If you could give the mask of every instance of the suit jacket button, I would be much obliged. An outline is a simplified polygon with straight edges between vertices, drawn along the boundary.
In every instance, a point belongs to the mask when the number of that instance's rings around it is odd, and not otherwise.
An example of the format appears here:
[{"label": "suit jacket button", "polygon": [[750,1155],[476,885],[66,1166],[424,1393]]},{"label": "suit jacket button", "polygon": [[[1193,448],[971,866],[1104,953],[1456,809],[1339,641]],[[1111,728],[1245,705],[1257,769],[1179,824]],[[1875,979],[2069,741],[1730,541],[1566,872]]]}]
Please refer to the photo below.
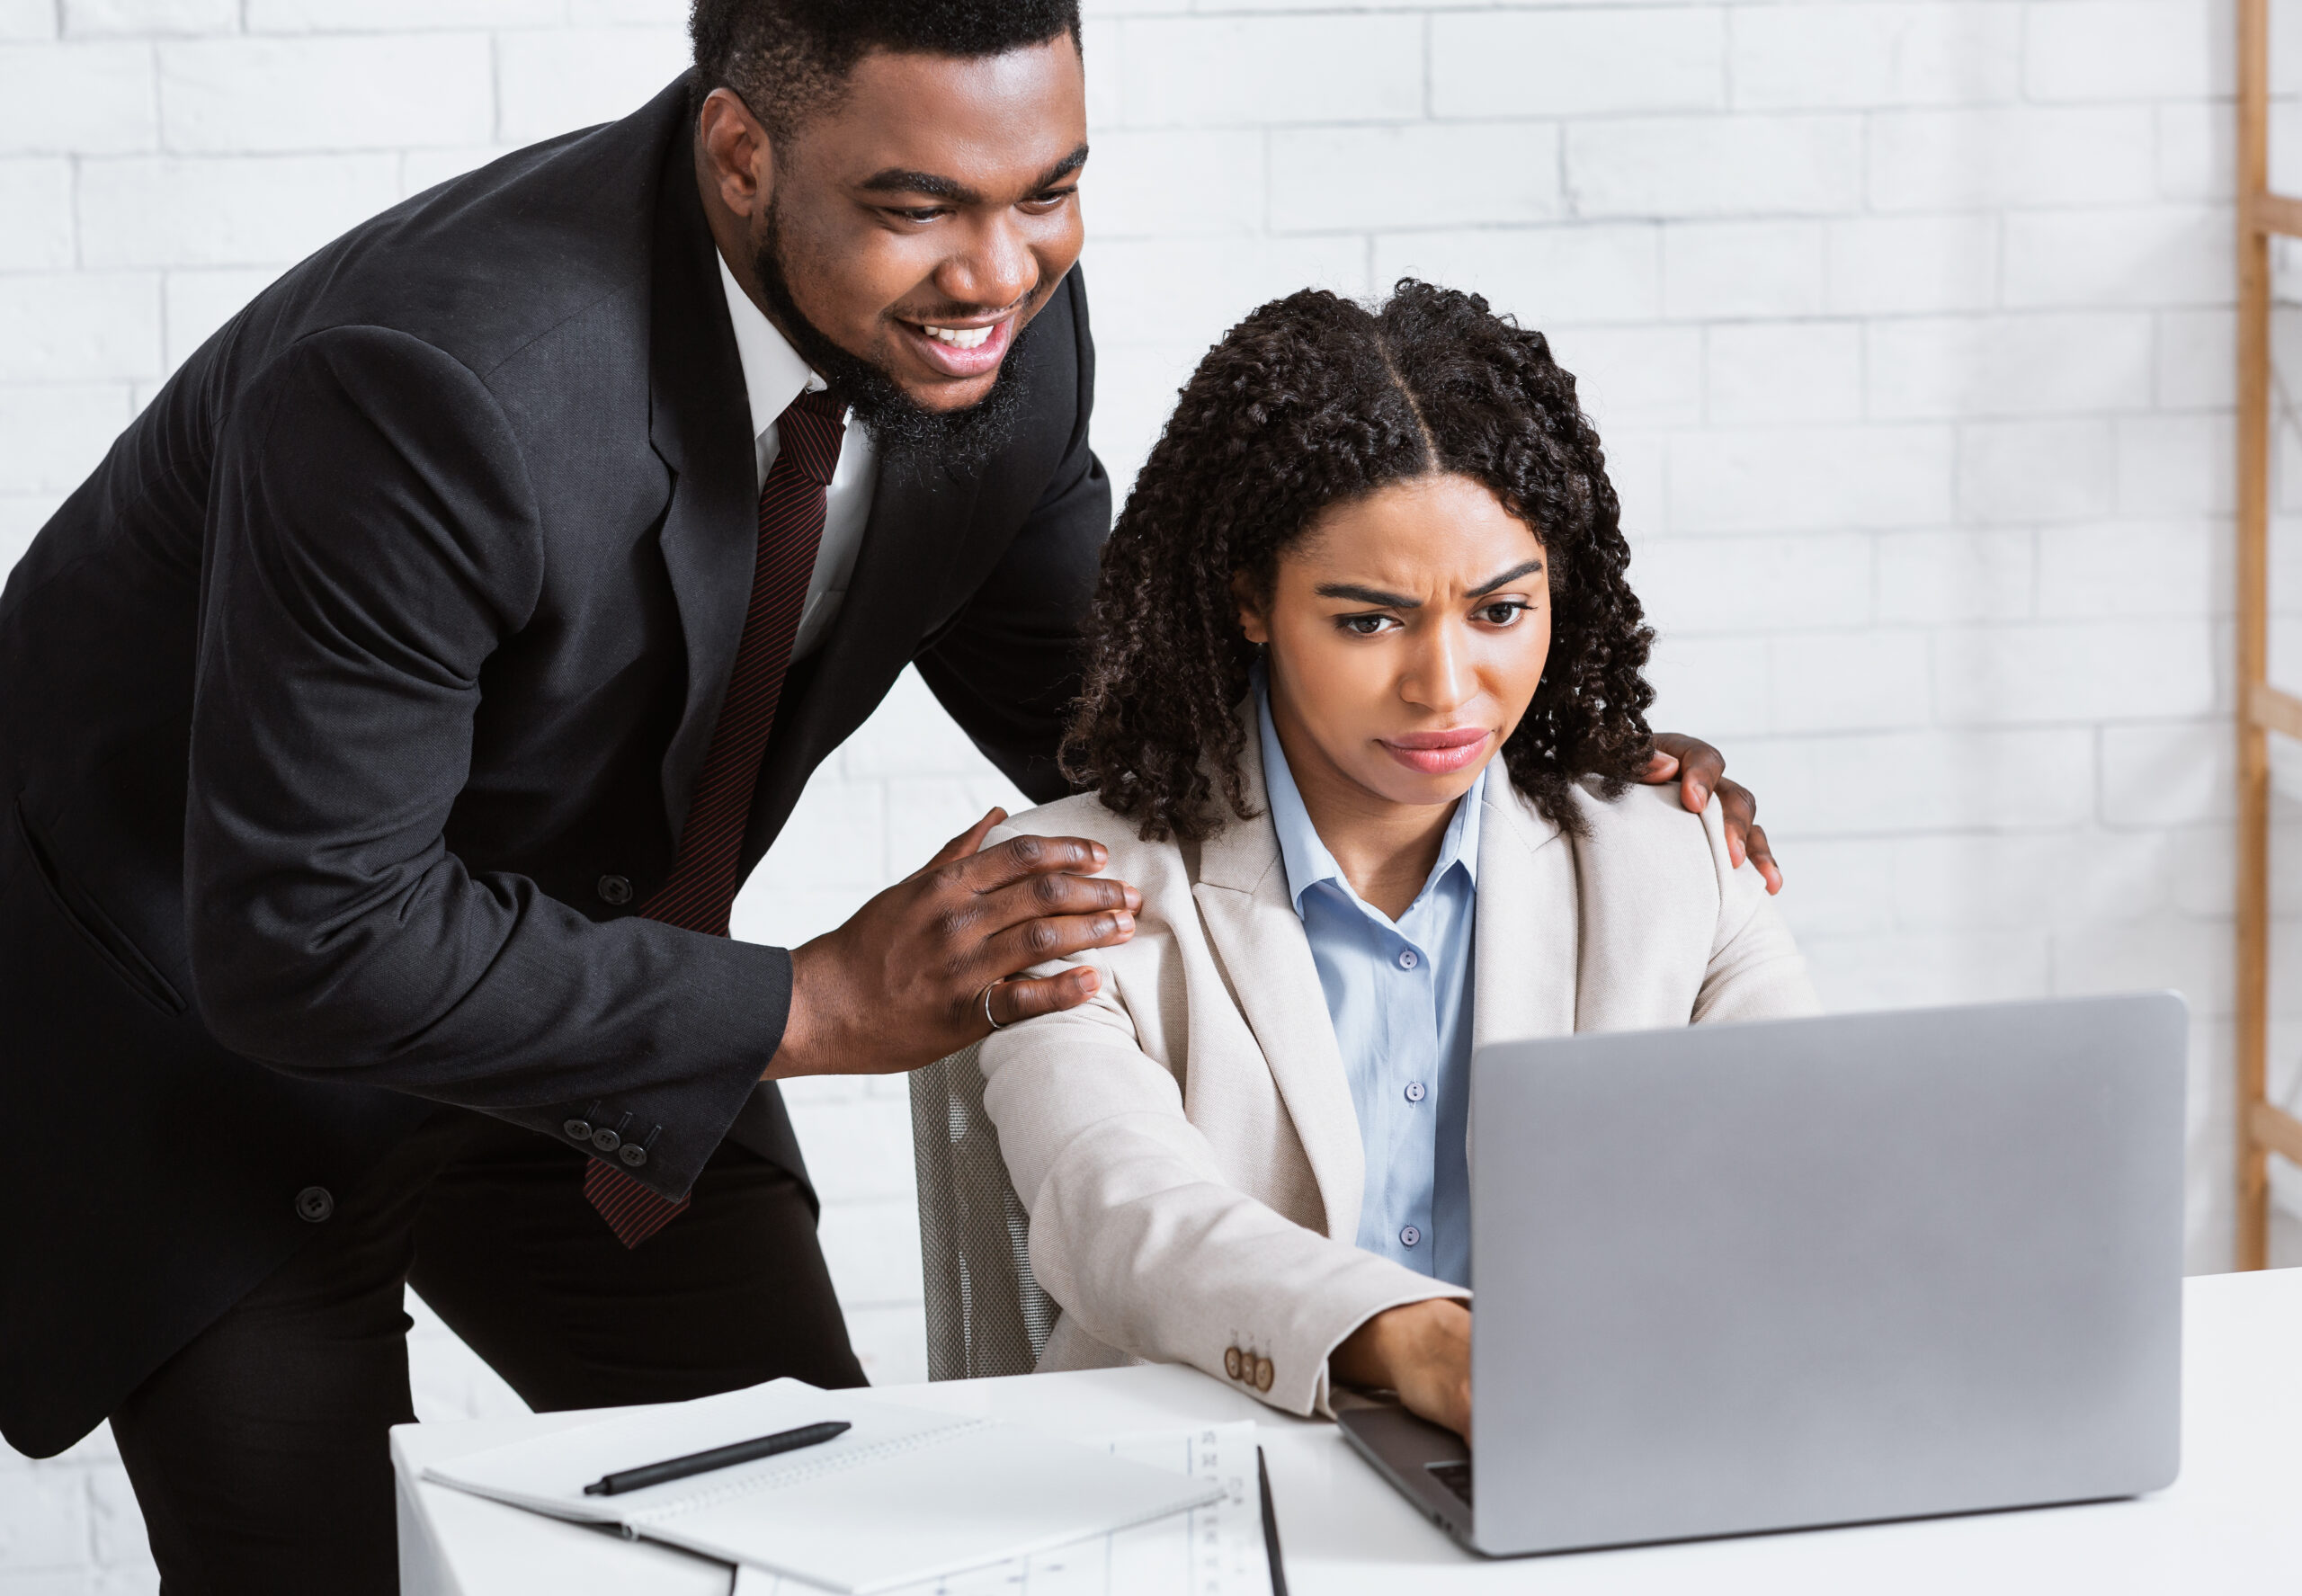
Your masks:
[{"label": "suit jacket button", "polygon": [[621,1138],[614,1129],[605,1127],[600,1127],[593,1131],[590,1139],[592,1146],[603,1153],[614,1153],[620,1145]]},{"label": "suit jacket button", "polygon": [[332,1193],[323,1186],[310,1186],[299,1191],[295,1199],[295,1209],[299,1218],[314,1224],[326,1222],[332,1217],[335,1205]]},{"label": "suit jacket button", "polygon": [[619,1156],[623,1164],[635,1169],[644,1166],[647,1159],[647,1154],[645,1147],[636,1144],[626,1143],[620,1148]]},{"label": "suit jacket button", "polygon": [[1235,1380],[1241,1379],[1244,1359],[1240,1350],[1236,1345],[1227,1348],[1224,1357],[1224,1366],[1227,1376]]},{"label": "suit jacket button", "polygon": [[563,1132],[572,1139],[581,1142],[589,1142],[593,1135],[593,1128],[587,1120],[580,1118],[571,1118],[563,1123]]},{"label": "suit jacket button", "polygon": [[600,897],[611,905],[622,905],[632,898],[632,887],[628,878],[619,875],[608,874],[601,877],[597,883],[596,889]]},{"label": "suit jacket button", "polygon": [[1259,1357],[1254,1360],[1254,1383],[1258,1392],[1268,1393],[1271,1387],[1274,1376],[1273,1365],[1270,1360]]}]

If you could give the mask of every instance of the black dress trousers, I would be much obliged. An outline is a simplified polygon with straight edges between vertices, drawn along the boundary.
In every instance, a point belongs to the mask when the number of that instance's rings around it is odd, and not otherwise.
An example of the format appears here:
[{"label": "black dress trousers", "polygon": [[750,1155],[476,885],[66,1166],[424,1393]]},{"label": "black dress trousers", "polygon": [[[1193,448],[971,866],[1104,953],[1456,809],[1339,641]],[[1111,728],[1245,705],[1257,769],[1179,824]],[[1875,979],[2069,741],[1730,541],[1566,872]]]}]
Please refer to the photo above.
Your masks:
[{"label": "black dress trousers", "polygon": [[790,1376],[826,1387],[863,1385],[816,1240],[807,1192],[784,1170],[728,1141],[698,1180],[691,1209],[638,1250],[625,1249],[582,1196],[583,1154],[477,1113],[443,1108],[397,1147],[356,1192],[303,1194],[313,1236],[288,1262],[153,1374],[112,1414],[116,1439],[147,1521],[165,1596],[388,1596],[399,1589],[388,1426],[413,1420],[401,1287],[410,1285],[538,1411],[682,1400]]}]

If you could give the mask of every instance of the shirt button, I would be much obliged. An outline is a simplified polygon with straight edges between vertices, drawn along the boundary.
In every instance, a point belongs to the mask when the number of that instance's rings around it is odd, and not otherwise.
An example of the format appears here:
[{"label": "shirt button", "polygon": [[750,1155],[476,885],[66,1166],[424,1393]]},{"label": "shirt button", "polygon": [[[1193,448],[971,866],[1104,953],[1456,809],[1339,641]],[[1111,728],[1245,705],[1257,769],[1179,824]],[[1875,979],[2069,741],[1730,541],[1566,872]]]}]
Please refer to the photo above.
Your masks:
[{"label": "shirt button", "polygon": [[1397,963],[1402,969],[1414,970],[1420,962],[1419,956],[1414,949],[1404,949],[1397,954]]},{"label": "shirt button", "polygon": [[612,905],[620,905],[629,902],[632,896],[632,887],[629,879],[619,875],[610,874],[600,878],[596,887],[599,896],[605,902]]},{"label": "shirt button", "polygon": [[1417,1226],[1409,1224],[1399,1232],[1402,1244],[1410,1248],[1418,1244],[1422,1238],[1422,1234]]},{"label": "shirt button", "polygon": [[1417,1080],[1407,1083],[1405,1088],[1405,1100],[1412,1103],[1418,1103],[1423,1101],[1428,1093],[1424,1084]]}]

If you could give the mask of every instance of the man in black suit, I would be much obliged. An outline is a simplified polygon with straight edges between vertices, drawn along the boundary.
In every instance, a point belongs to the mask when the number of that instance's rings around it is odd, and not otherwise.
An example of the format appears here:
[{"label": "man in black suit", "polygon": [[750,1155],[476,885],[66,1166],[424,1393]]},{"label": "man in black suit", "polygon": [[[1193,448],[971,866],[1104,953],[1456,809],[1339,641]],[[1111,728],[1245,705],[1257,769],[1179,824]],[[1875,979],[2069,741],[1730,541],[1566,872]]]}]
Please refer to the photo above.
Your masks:
[{"label": "man in black suit", "polygon": [[[1087,440],[1093,376],[1075,186],[1086,153],[1075,0],[700,0],[696,71],[627,120],[522,151],[376,218],[290,272],[194,355],[36,539],[0,597],[0,967],[12,1213],[0,1244],[0,1429],[22,1451],[52,1454],[111,1415],[170,1593],[395,1590],[387,1426],[410,1418],[400,1291],[409,1282],[535,1406],[680,1399],[790,1374],[830,1386],[861,1381],[814,1237],[814,1198],[774,1079],[914,1068],[1009,1021],[1084,1000],[1093,974],[1024,980],[1029,965],[1126,937],[1138,900],[1084,842],[1032,838],[978,852],[987,819],[835,932],[790,952],[727,940],[727,907],[814,771],[911,664],[983,751],[1036,799],[1065,789],[1053,762],[1110,499]],[[1682,745],[1689,792],[1719,784],[1715,754]]]}]

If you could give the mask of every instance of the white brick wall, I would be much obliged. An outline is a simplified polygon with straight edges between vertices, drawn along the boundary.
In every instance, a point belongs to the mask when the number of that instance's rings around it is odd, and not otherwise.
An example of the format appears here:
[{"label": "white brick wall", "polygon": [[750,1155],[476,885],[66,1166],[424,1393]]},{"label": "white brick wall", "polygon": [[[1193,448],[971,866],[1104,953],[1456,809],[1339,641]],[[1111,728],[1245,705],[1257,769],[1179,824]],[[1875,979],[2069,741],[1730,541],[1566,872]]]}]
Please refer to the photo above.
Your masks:
[{"label": "white brick wall", "polygon": [[[1555,337],[1603,428],[1655,622],[1662,722],[1726,740],[1789,864],[1789,913],[1840,1007],[2177,985],[2194,1008],[2191,1265],[2220,1267],[2229,1228],[2231,24],[2229,0],[1712,0],[1647,5],[1393,0],[1089,0],[1091,272],[1103,366],[1097,441],[1123,486],[1197,354],[1254,303],[1309,282],[1366,294],[1409,271],[1477,288]],[[629,110],[678,67],[683,0],[0,0],[0,564],[11,557],[167,372],[273,274],[356,218],[519,143]],[[738,908],[742,934],[790,941],[828,927],[1007,792],[912,679],[824,772]],[[882,1380],[921,1373],[912,1181],[901,1082],[812,1083],[790,1093],[826,1202],[823,1236],[867,1363]],[[0,1595],[151,1589],[131,1499],[101,1434],[63,1460],[31,1467],[0,1458]],[[420,1315],[414,1364],[423,1413],[489,1412],[513,1399],[436,1322]],[[2302,187],[2302,3],[2278,0],[2276,170]],[[2281,889],[2277,1082],[2291,1092],[2302,1035],[2302,890]],[[2302,550],[2302,424],[2280,439],[2284,548]],[[2280,807],[2282,880],[2302,883],[2302,807]],[[2302,621],[2302,552],[2280,562],[2280,611]],[[2282,620],[2278,659],[2302,681],[2302,632]],[[2302,372],[2302,317],[2281,323],[2287,369]],[[2282,791],[2302,786],[2302,757],[2283,752]]]}]

